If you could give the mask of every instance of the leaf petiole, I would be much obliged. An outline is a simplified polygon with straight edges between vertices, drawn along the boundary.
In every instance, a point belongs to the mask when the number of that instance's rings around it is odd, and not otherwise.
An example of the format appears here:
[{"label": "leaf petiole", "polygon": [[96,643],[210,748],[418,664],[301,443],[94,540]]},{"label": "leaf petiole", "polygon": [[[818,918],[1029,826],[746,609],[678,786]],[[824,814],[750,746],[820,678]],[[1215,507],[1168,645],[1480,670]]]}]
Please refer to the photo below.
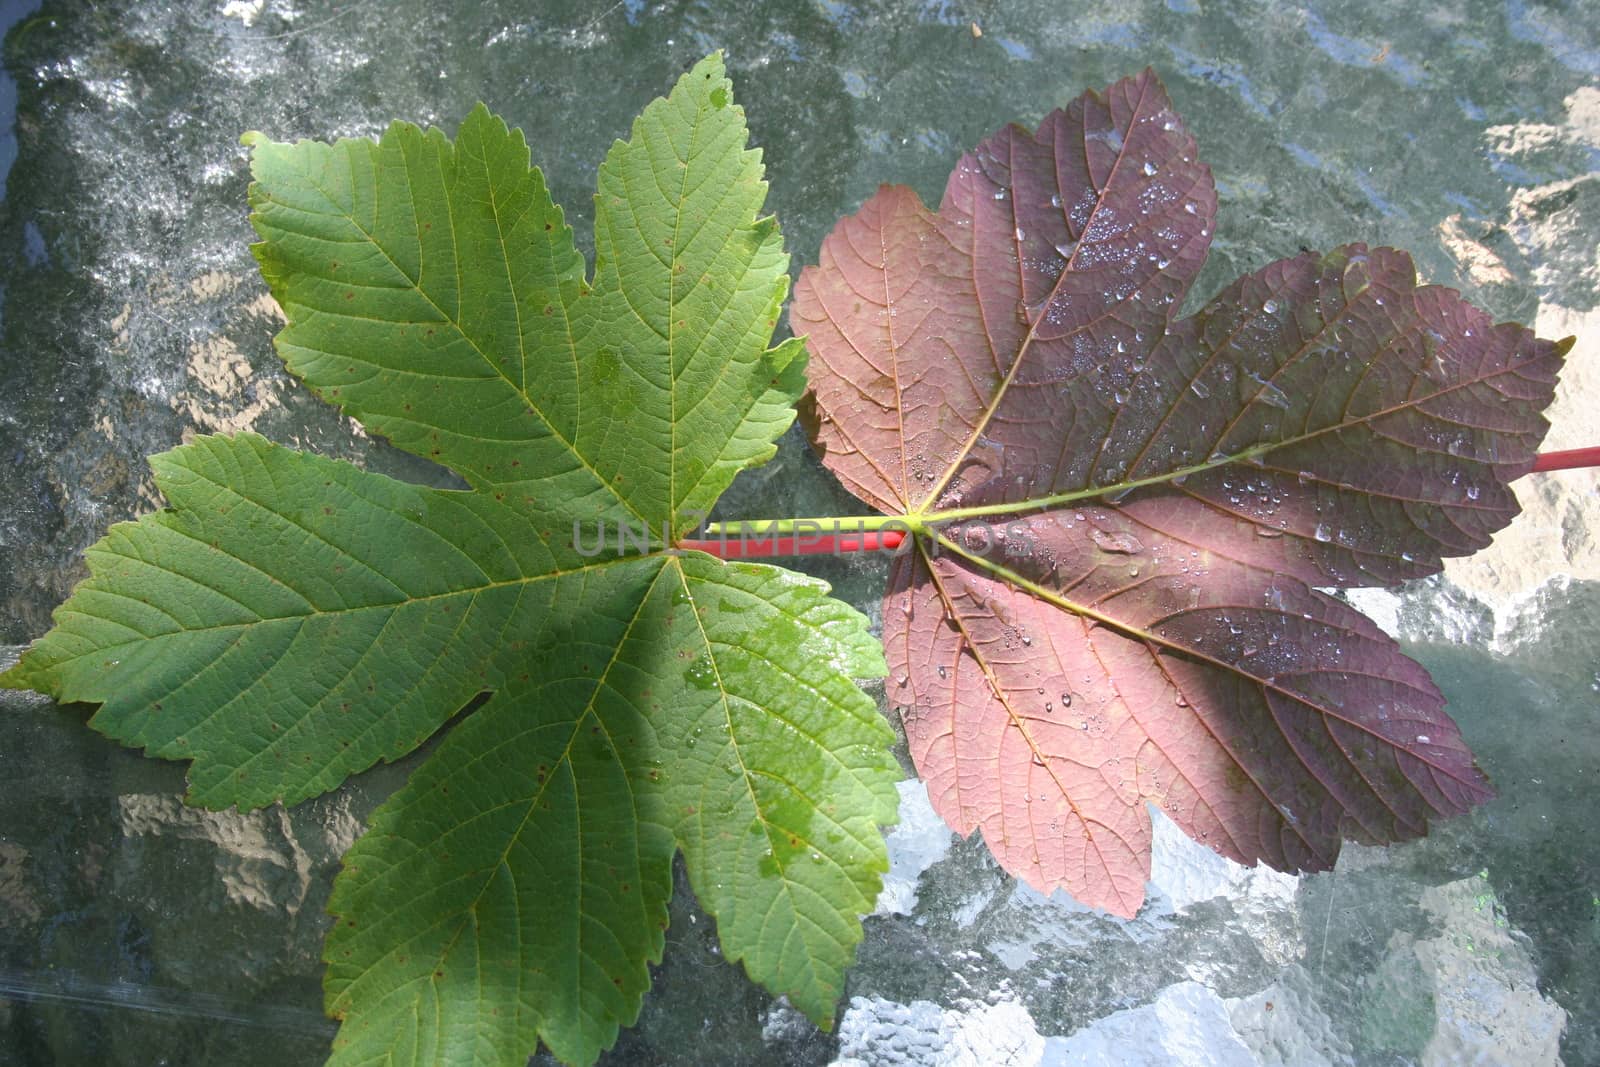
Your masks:
[{"label": "leaf petiole", "polygon": [[705,537],[714,539],[747,538],[751,539],[784,536],[804,538],[828,535],[854,534],[887,531],[920,532],[923,525],[910,515],[879,515],[743,520],[709,523],[704,530]]},{"label": "leaf petiole", "polygon": [[766,558],[802,555],[838,555],[897,550],[907,537],[922,529],[907,516],[870,515],[810,518],[747,520],[706,525],[703,537],[678,540],[677,549],[702,551],[722,559]]},{"label": "leaf petiole", "polygon": [[1531,472],[1545,472],[1568,469],[1600,467],[1600,447],[1590,447],[1571,450],[1542,453],[1537,456]]},{"label": "leaf petiole", "polygon": [[900,530],[840,535],[825,534],[808,539],[789,535],[764,535],[759,538],[683,539],[676,544],[677,549],[702,551],[721,559],[767,558],[800,555],[840,555],[897,550],[904,542],[906,534]]}]

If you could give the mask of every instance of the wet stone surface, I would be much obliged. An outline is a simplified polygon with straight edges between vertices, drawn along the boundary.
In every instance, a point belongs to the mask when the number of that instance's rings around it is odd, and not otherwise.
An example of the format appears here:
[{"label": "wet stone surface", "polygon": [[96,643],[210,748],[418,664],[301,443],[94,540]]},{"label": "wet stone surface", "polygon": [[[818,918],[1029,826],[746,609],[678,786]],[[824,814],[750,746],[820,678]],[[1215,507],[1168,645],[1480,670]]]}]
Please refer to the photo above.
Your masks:
[{"label": "wet stone surface", "polygon": [[[1032,121],[1076,94],[1153,64],[1218,175],[1218,236],[1196,297],[1277,257],[1357,239],[1411,249],[1423,274],[1549,336],[1580,335],[1553,417],[1552,448],[1592,444],[1600,387],[1600,24],[1577,4],[1206,3],[948,2],[427,4],[195,1],[180,3],[50,3],[10,13],[0,111],[0,168],[9,162],[0,217],[0,635],[8,664],[83,573],[79,553],[111,524],[159,506],[143,458],[194,433],[243,429],[413,480],[444,484],[449,475],[368,438],[285,375],[269,344],[280,320],[248,257],[244,129],[282,138],[375,135],[392,117],[452,126],[478,98],[521,126],[585,247],[596,163],[643,103],[707,50],[724,48],[797,263],[810,260],[829,225],[887,180],[909,183],[931,201],[958,153],[1005,120]],[[1302,878],[1231,866],[1162,824],[1150,903],[1127,924],[1027,890],[999,871],[977,842],[955,841],[908,782],[890,876],[832,1033],[821,1032],[724,963],[680,876],[665,960],[637,1027],[625,1032],[606,1062],[803,1064],[1304,1063],[1600,1063],[1600,853],[1590,823],[1600,770],[1600,482],[1578,471],[1519,483],[1526,514],[1486,553],[1412,587],[1353,596],[1433,672],[1500,798],[1418,843],[1386,850],[1349,847],[1335,872]],[[373,770],[334,794],[285,811],[203,813],[182,807],[183,769],[115,748],[82,726],[87,710],[0,695],[0,1062],[313,1064],[332,1035],[319,1000],[323,908],[340,853],[417,760]],[[858,511],[791,432],[774,464],[741,478],[721,508],[728,517]],[[881,561],[808,562],[849,601],[876,616]]]}]

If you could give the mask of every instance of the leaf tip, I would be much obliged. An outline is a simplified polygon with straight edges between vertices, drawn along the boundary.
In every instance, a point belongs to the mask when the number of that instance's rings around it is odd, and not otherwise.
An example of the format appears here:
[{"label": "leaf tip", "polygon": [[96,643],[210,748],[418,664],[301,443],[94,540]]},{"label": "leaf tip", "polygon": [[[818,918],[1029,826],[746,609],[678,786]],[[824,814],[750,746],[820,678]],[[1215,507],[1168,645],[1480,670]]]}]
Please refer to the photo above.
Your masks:
[{"label": "leaf tip", "polygon": [[726,81],[725,50],[717,49],[699,60],[683,77],[679,83],[710,82]]}]

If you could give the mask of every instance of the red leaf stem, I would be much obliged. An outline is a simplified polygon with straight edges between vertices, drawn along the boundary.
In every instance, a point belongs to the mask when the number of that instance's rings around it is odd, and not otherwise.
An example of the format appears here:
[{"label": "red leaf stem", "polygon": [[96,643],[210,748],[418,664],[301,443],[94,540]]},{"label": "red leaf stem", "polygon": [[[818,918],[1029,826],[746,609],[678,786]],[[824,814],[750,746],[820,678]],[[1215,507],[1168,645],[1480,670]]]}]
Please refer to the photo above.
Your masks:
[{"label": "red leaf stem", "polygon": [[1536,458],[1532,468],[1532,472],[1540,472],[1600,466],[1600,447],[1590,447],[1571,450],[1541,453]]},{"label": "red leaf stem", "polygon": [[702,551],[722,559],[768,558],[772,557],[863,553],[898,550],[904,539],[904,532],[896,530],[839,536],[823,535],[698,539],[683,539],[676,544],[679,549]]}]

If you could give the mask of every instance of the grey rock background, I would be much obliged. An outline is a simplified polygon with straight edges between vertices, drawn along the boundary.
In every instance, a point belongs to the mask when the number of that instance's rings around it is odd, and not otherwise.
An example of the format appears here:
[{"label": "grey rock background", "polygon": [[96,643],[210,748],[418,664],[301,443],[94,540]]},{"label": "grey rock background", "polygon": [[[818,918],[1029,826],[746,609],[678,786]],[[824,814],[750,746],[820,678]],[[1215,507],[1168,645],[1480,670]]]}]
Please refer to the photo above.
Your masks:
[{"label": "grey rock background", "polygon": [[[269,345],[279,320],[246,252],[244,129],[284,138],[375,134],[393,117],[452,125],[479,98],[522,127],[585,246],[596,164],[642,104],[706,51],[722,46],[769,169],[771,197],[799,264],[880,181],[905,181],[933,200],[958,152],[1009,118],[1024,121],[1149,63],[1159,69],[1218,176],[1222,220],[1198,296],[1278,256],[1356,239],[1408,247],[1425,275],[1549,336],[1580,335],[1553,419],[1552,448],[1594,444],[1600,389],[1600,20],[1585,2],[1384,2],[844,0],[441,4],[272,0],[0,4],[7,81],[0,90],[0,388],[0,641],[8,664],[82,574],[79,553],[111,524],[158,506],[142,457],[195,433],[243,428],[405,478],[439,480],[440,472],[368,438],[285,376]],[[1410,847],[1349,850],[1334,873],[1300,879],[1229,865],[1162,826],[1150,905],[1130,924],[1036,895],[999,872],[976,842],[954,841],[909,782],[891,875],[831,1035],[766,997],[718,957],[710,924],[680,887],[656,989],[607,1062],[633,1064],[1455,1063],[1600,1063],[1600,852],[1591,827],[1600,769],[1600,553],[1593,472],[1531,477],[1518,487],[1528,513],[1487,552],[1415,586],[1356,597],[1434,673],[1501,798]],[[286,811],[204,814],[181,807],[182,769],[115,748],[82,726],[85,711],[13,693],[0,697],[0,1063],[318,1063],[333,1029],[320,1015],[318,951],[336,858],[413,762],[372,770],[341,791]],[[741,479],[723,509],[744,516],[856,511],[792,433],[774,463]],[[820,561],[810,566],[869,613],[882,570],[871,561]]]}]

